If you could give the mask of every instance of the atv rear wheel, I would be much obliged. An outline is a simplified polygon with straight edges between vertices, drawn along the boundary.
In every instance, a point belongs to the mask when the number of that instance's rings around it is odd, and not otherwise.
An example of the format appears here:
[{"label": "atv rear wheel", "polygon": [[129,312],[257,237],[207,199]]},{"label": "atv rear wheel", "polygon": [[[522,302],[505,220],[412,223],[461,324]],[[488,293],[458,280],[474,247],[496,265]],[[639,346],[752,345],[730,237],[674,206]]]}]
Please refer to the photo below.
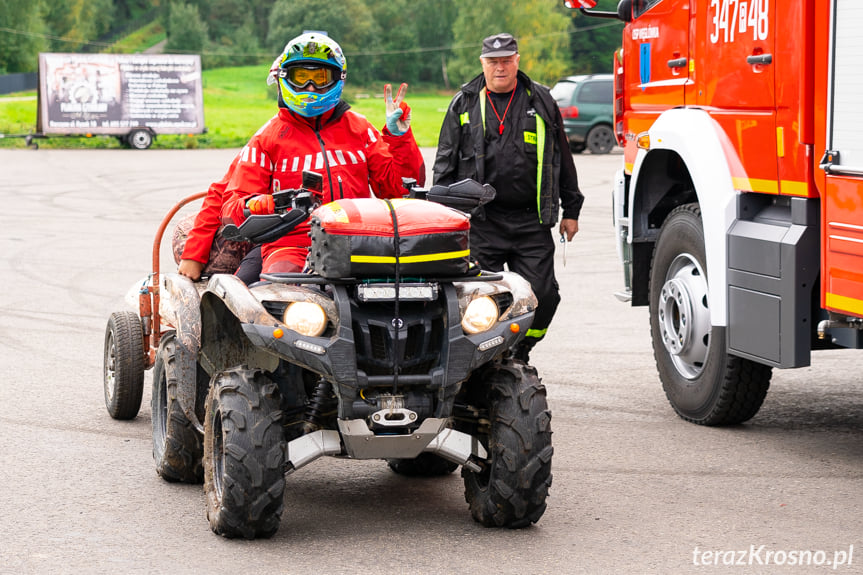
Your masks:
[{"label": "atv rear wheel", "polygon": [[151,404],[152,420],[153,452],[157,473],[168,482],[203,483],[203,438],[185,414],[177,398],[177,392],[181,377],[198,377],[199,368],[189,375],[180,373],[178,358],[178,344],[175,334],[171,332],[162,336],[154,367]]},{"label": "atv rear wheel", "polygon": [[269,537],[277,531],[283,509],[285,448],[278,388],[271,380],[260,372],[243,368],[234,368],[218,375],[212,385],[206,401],[204,448],[204,474],[207,514],[211,528],[215,533],[231,538]]},{"label": "atv rear wheel", "polygon": [[142,399],[145,369],[143,331],[139,317],[133,312],[126,311],[112,313],[108,321],[104,341],[103,386],[106,408],[112,418],[123,420],[133,419],[138,414]]},{"label": "atv rear wheel", "polygon": [[458,464],[445,459],[432,453],[422,453],[414,459],[391,459],[387,460],[389,467],[396,473],[401,475],[417,477],[433,477],[447,475],[458,469]]},{"label": "atv rear wheel", "polygon": [[479,474],[462,467],[466,498],[474,520],[487,527],[523,528],[538,521],[546,509],[546,500],[552,480],[551,465],[553,450],[551,443],[550,413],[547,404],[545,387],[540,383],[535,368],[518,362],[504,360],[484,374],[484,382],[488,387],[488,434],[479,434],[490,456]]}]

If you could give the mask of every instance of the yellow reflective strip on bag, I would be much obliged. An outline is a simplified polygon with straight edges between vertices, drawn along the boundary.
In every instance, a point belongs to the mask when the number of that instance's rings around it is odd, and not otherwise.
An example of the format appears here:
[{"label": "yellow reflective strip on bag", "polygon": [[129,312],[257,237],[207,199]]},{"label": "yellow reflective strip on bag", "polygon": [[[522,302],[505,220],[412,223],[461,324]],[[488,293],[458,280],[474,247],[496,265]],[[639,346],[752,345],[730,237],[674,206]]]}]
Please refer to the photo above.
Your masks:
[{"label": "yellow reflective strip on bag", "polygon": [[[449,259],[456,259],[469,256],[470,250],[460,250],[460,251],[411,256],[400,257],[399,262],[403,264],[428,262],[433,261],[439,261]],[[350,261],[353,263],[373,263],[394,264],[397,259],[393,256],[379,256],[357,255],[351,255]]]}]

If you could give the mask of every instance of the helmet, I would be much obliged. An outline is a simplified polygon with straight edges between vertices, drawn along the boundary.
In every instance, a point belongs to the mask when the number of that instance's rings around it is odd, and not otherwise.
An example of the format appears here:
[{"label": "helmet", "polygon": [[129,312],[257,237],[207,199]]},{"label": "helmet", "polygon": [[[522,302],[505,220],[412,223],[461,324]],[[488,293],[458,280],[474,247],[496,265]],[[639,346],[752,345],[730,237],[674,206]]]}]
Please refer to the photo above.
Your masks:
[{"label": "helmet", "polygon": [[[273,62],[268,78],[268,84],[278,83],[280,104],[303,116],[312,117],[325,113],[335,107],[341,96],[346,75],[346,60],[340,46],[325,34],[319,32],[303,33],[287,43],[281,55]],[[317,92],[302,91],[310,82],[323,91]],[[322,67],[326,72],[320,75],[311,71]]]}]

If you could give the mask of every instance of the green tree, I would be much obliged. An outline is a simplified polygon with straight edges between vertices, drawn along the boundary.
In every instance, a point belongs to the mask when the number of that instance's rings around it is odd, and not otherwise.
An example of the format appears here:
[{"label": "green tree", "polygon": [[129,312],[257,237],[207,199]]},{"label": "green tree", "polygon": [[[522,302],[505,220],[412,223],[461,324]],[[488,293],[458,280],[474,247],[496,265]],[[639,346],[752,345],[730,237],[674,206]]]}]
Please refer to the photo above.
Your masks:
[{"label": "green tree", "polygon": [[502,0],[493,2],[462,3],[458,5],[458,15],[453,26],[453,34],[456,44],[453,50],[454,56],[448,67],[451,79],[459,83],[466,82],[481,72],[479,57],[483,38],[496,33],[509,32],[518,40],[521,57],[520,68],[534,80],[545,83],[553,83],[569,66],[569,16],[558,3],[544,2],[523,2],[519,0]]},{"label": "green tree", "polygon": [[453,27],[458,11],[456,0],[428,0],[414,4],[412,10],[416,27],[416,42],[421,51],[411,58],[418,72],[419,80],[425,82],[432,82],[450,88],[449,76],[447,68],[447,60],[452,57]]},{"label": "green tree", "polygon": [[569,42],[570,19],[561,3],[554,4],[538,2],[513,2],[508,21],[513,35],[519,38],[520,68],[535,81],[551,85],[567,72],[570,66]]},{"label": "green tree", "polygon": [[112,0],[50,0],[50,9],[46,6],[43,17],[50,34],[59,38],[51,41],[51,49],[56,51],[71,52],[79,50],[88,42],[97,38],[109,30],[112,24],[114,6]]},{"label": "green tree", "polygon": [[417,3],[411,0],[389,0],[385,2],[376,2],[372,0],[368,4],[371,16],[383,32],[379,45],[379,53],[366,56],[370,62],[374,78],[396,82],[415,83],[419,78],[418,56],[414,51],[417,47],[416,17],[412,10]]},{"label": "green tree", "polygon": [[459,85],[469,80],[478,74],[481,70],[478,58],[481,50],[482,39],[492,34],[508,31],[505,12],[507,2],[465,2],[458,5],[456,18],[453,25],[453,56],[447,66],[450,80]]},{"label": "green tree", "polygon": [[201,21],[198,6],[181,2],[171,2],[169,9],[167,28],[167,42],[165,48],[165,52],[190,53],[201,53],[207,44],[208,38],[207,24]]},{"label": "green tree", "polygon": [[[576,74],[593,73],[611,73],[613,69],[613,52],[620,47],[623,24],[620,20],[592,18],[583,15],[576,11],[572,11],[572,33],[571,50],[572,68],[568,73]],[[599,0],[596,10],[616,12],[617,0]]]},{"label": "green tree", "polygon": [[33,72],[38,69],[38,52],[47,50],[48,44],[44,37],[45,30],[44,23],[40,16],[40,2],[32,0],[1,0],[0,5],[0,20],[2,27],[8,29],[0,31],[0,74],[10,73]]},{"label": "green tree", "polygon": [[251,3],[252,14],[256,33],[258,38],[259,44],[264,44],[269,32],[269,28],[270,24],[269,20],[275,0],[258,0]]},{"label": "green tree", "polygon": [[245,23],[238,28],[234,29],[232,34],[221,36],[218,41],[208,41],[202,61],[203,67],[208,68],[231,66],[241,66],[267,63],[266,57],[262,53],[257,32],[254,26],[253,20],[250,15],[245,18]]},{"label": "green tree", "polygon": [[200,11],[205,15],[205,21],[208,27],[210,39],[221,45],[230,45],[232,36],[236,33],[238,28],[253,23],[251,7],[249,0],[209,0],[209,6],[207,12]]}]

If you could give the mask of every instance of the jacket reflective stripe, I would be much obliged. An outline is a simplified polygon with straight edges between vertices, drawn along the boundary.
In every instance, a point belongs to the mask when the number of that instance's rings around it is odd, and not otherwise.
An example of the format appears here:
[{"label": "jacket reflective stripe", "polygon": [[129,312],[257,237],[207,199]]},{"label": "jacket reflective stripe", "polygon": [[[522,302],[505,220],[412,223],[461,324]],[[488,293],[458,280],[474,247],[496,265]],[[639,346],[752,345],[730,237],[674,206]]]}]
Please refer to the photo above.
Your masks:
[{"label": "jacket reflective stripe", "polygon": [[469,116],[469,112],[463,112],[459,117],[460,121],[460,125],[463,125],[471,123],[470,122]]},{"label": "jacket reflective stripe", "polygon": [[481,111],[481,117],[483,129],[483,135],[485,135],[486,127],[486,96],[487,90],[484,86],[480,91],[479,96],[479,100]]},{"label": "jacket reflective stripe", "polygon": [[548,328],[544,329],[530,329],[526,332],[525,337],[537,338],[537,339],[541,338],[547,334]]},{"label": "jacket reflective stripe", "polygon": [[542,173],[543,173],[544,153],[546,131],[545,122],[539,114],[535,114],[537,126],[537,194],[536,198],[537,202],[537,212],[539,216],[540,225],[543,223],[541,205]]}]

